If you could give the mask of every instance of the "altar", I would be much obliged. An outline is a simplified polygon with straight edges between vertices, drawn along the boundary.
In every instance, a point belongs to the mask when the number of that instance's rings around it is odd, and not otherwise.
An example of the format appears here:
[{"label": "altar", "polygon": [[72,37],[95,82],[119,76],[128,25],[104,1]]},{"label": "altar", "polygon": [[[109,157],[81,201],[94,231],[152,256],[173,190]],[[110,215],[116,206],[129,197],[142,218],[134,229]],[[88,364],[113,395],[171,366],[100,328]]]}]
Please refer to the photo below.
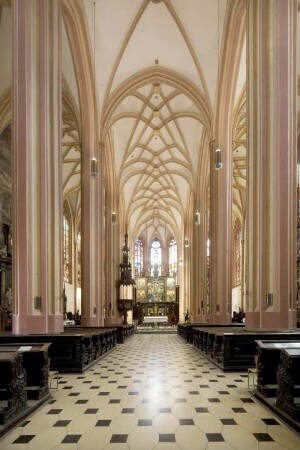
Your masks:
[{"label": "altar", "polygon": [[144,324],[151,323],[149,324],[156,323],[163,323],[167,324],[168,322],[168,317],[166,316],[146,316],[145,318],[144,316],[143,322]]}]

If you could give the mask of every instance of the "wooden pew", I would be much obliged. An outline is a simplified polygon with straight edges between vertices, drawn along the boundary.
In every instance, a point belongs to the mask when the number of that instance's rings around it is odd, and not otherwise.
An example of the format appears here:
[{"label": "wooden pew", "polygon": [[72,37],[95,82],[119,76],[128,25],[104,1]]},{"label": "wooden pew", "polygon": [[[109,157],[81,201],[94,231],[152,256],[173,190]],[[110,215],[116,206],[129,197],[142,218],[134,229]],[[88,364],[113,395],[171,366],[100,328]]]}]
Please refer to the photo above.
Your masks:
[{"label": "wooden pew", "polygon": [[298,423],[298,431],[300,431],[300,347],[298,348],[286,348],[281,351],[281,363],[278,368],[277,373],[278,390],[276,396],[276,406],[279,408],[292,419]]},{"label": "wooden pew", "polygon": [[100,357],[116,345],[117,337],[116,328],[94,328],[90,327],[76,328],[67,327],[65,332],[57,334],[38,334],[24,335],[0,334],[0,344],[13,344],[17,342],[24,345],[31,343],[40,343],[51,342],[52,344],[49,349],[50,365],[50,370],[56,370],[63,372],[81,373],[85,371],[98,361]]},{"label": "wooden pew", "polygon": [[281,361],[281,353],[282,349],[300,349],[300,341],[294,340],[283,341],[277,340],[256,340],[258,358],[257,367],[258,371],[257,376],[257,394],[259,393],[265,397],[275,397],[278,388],[277,379],[277,370]]},{"label": "wooden pew", "polygon": [[92,336],[92,341],[93,347],[92,351],[93,355],[92,355],[94,360],[98,359],[105,354],[111,350],[116,346],[117,340],[117,332],[116,328],[93,327],[75,326],[66,326],[64,330],[65,333],[80,333],[78,334],[86,333]]},{"label": "wooden pew", "polygon": [[23,355],[15,351],[6,351],[0,352],[0,424],[3,425],[13,420],[21,414],[27,407],[27,397],[25,388],[26,382],[26,376],[25,371],[22,366]]},{"label": "wooden pew", "polygon": [[300,332],[286,332],[258,331],[256,332],[243,329],[237,329],[234,327],[218,327],[213,326],[207,327],[195,328],[194,333],[198,334],[196,341],[198,350],[204,354],[223,371],[242,371],[246,370],[250,367],[255,367],[256,344],[254,340],[279,340],[283,341],[292,340],[300,340]]},{"label": "wooden pew", "polygon": [[120,324],[112,324],[108,326],[104,326],[103,328],[114,328],[116,329],[117,337],[117,343],[123,343],[135,333],[135,328],[134,324],[126,324],[128,325]]},{"label": "wooden pew", "polygon": [[229,327],[230,328],[238,328],[236,329],[244,328],[245,325],[240,323],[222,324],[213,325],[205,323],[183,323],[177,325],[178,334],[184,339],[187,341],[185,342],[193,343],[197,346],[195,343],[196,336],[195,335],[195,329],[196,327],[205,328],[209,328],[213,327],[216,328],[220,327],[225,328]]},{"label": "wooden pew", "polygon": [[59,334],[41,334],[23,335],[1,334],[0,337],[0,343],[13,344],[17,342],[26,345],[29,343],[42,343],[51,342],[52,345],[49,347],[50,369],[68,373],[68,372],[81,373],[88,369],[94,362],[92,356],[92,337],[90,334],[64,333]]},{"label": "wooden pew", "polygon": [[48,352],[50,343],[41,344],[29,343],[24,346],[18,342],[14,344],[0,344],[0,352],[17,352],[22,354],[22,366],[26,374],[26,385],[25,387],[28,399],[42,400],[46,400],[50,398],[50,394],[48,386]]}]

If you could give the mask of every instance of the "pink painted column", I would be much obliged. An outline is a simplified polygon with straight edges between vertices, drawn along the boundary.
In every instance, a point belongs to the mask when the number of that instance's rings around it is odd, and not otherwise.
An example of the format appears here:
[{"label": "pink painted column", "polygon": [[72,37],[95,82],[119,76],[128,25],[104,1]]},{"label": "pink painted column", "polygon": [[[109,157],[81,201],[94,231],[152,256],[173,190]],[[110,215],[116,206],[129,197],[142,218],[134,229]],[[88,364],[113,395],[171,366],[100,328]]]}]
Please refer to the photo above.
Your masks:
[{"label": "pink painted column", "polygon": [[[105,248],[103,231],[104,225],[103,175],[102,156],[103,147],[97,144],[97,132],[93,135],[83,132],[82,171],[82,207],[81,205],[82,225],[82,324],[86,326],[102,326],[104,322],[104,308],[105,306],[103,297],[104,291],[104,248]],[[96,157],[98,161],[98,177],[95,179],[91,177],[91,157]]]},{"label": "pink painted column", "polygon": [[[223,137],[220,131],[219,142],[219,146],[214,140],[210,144],[210,300],[209,323],[214,324],[223,324],[230,323],[231,319],[231,251],[231,206],[231,198],[232,188],[231,181],[232,177],[231,168],[231,146],[228,141],[229,134],[224,133]],[[222,160],[223,166],[221,170],[215,170],[215,150],[218,148],[222,149]]]},{"label": "pink painted column", "polygon": [[295,307],[296,291],[296,68],[297,0],[247,0],[247,28],[248,50],[247,58],[248,94],[248,173],[247,238],[246,305],[246,324],[247,328],[290,329],[296,325]]},{"label": "pink painted column", "polygon": [[13,191],[14,206],[13,221],[13,294],[14,300],[13,331],[17,333],[42,332],[52,332],[61,331],[63,327],[62,308],[62,197],[61,102],[61,0],[13,0],[13,7]]}]

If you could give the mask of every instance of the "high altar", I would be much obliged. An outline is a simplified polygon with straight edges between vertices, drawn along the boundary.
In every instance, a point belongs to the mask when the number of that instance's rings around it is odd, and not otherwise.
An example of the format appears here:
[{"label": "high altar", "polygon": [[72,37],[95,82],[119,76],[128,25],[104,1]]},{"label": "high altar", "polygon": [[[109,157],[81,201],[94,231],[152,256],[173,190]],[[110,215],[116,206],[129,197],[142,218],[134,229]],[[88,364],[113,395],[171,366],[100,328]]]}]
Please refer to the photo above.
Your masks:
[{"label": "high altar", "polygon": [[178,287],[175,283],[174,277],[166,276],[158,276],[154,277],[142,277],[136,278],[136,286],[134,316],[141,324],[145,317],[158,316],[167,316],[170,323],[177,323],[179,310],[178,305]]}]

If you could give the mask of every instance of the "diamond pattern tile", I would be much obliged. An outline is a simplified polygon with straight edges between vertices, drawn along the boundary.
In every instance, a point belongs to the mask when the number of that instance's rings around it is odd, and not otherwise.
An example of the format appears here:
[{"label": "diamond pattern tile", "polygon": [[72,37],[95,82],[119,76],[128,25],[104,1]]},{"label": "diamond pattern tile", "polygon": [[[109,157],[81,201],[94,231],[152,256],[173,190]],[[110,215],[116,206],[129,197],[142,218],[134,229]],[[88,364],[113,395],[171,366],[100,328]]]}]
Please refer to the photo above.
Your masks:
[{"label": "diamond pattern tile", "polygon": [[267,448],[296,450],[300,449],[300,439],[295,433],[273,417],[271,413],[252,398],[247,388],[247,378],[241,373],[223,373],[204,358],[194,347],[175,335],[136,335],[117,347],[84,375],[60,374],[59,380],[61,389],[52,392],[52,400],[20,425],[5,436],[5,447],[10,448],[42,448],[39,442],[47,442],[47,448],[76,448],[80,450],[96,448],[140,450],[144,449],[177,449],[188,450],[202,448],[209,450],[234,449],[239,442],[240,448],[266,450]]}]

